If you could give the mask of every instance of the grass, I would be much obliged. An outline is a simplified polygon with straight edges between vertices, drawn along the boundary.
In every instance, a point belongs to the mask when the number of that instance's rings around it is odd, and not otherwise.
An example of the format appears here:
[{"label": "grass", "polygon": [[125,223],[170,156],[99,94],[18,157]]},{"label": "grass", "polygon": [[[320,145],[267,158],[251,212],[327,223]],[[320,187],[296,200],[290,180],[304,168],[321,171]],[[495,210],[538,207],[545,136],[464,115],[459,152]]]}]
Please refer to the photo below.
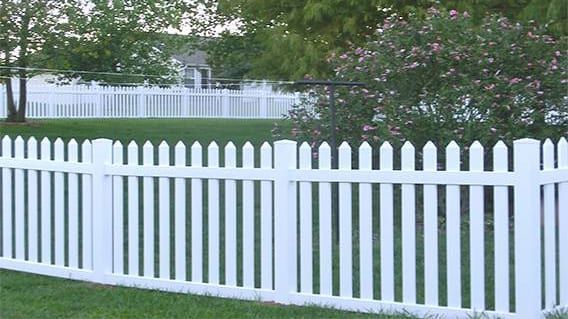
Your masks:
[{"label": "grass", "polygon": [[[398,319],[411,317],[400,315],[358,314],[316,307],[294,307],[200,296],[187,295],[120,287],[111,287],[4,270],[0,270],[0,317],[5,318],[191,318],[388,318]],[[290,124],[280,121],[262,120],[117,120],[58,120],[36,121],[22,125],[15,125],[0,123],[0,135],[4,135],[42,138],[47,137],[53,139],[60,137],[65,140],[73,138],[78,140],[100,138],[118,139],[125,143],[134,140],[141,143],[148,139],[156,144],[163,140],[173,144],[179,140],[190,142],[198,139],[203,145],[214,140],[222,145],[231,140],[238,146],[248,140],[257,145],[266,140],[272,142],[271,130],[275,121],[285,127]]]},{"label": "grass", "polygon": [[220,318],[338,318],[389,318],[396,319],[409,317],[350,313],[311,306],[299,307],[233,300],[213,297],[188,295],[139,289],[107,286],[61,279],[55,279],[43,276],[0,270],[0,317],[5,318]]},{"label": "grass", "polygon": [[93,120],[35,120],[29,123],[16,125],[0,122],[0,135],[9,135],[14,137],[20,135],[25,138],[31,136],[38,138],[46,137],[53,139],[60,137],[65,140],[74,138],[80,141],[85,139],[108,138],[126,143],[132,140],[136,141],[140,144],[148,140],[156,145],[165,139],[169,144],[174,144],[180,140],[191,143],[196,140],[205,145],[213,140],[222,145],[231,140],[238,146],[250,140],[255,146],[265,141],[274,141],[271,132],[275,122],[284,127],[289,127],[290,123],[280,120],[246,120],[204,119],[153,119],[149,120],[129,119],[95,119]]}]

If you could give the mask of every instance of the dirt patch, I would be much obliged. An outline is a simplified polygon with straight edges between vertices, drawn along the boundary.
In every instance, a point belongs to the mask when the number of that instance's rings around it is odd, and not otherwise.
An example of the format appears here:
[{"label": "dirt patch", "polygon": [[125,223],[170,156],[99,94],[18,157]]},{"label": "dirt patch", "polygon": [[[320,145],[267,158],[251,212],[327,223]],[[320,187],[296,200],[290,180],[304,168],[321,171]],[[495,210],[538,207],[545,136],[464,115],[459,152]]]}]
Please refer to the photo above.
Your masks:
[{"label": "dirt patch", "polygon": [[18,122],[14,122],[0,121],[0,126],[12,126],[35,127],[41,127],[42,125],[42,123],[35,121]]}]

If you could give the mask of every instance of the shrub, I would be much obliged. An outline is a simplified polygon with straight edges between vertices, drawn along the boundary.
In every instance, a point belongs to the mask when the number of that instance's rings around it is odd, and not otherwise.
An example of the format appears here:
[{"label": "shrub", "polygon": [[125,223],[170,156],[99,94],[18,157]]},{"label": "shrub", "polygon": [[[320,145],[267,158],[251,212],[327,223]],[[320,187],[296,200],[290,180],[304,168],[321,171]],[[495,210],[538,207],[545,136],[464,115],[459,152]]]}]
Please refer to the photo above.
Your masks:
[{"label": "shrub", "polygon": [[[412,141],[419,145],[431,140],[442,145],[454,140],[465,146],[478,139],[487,146],[501,139],[507,141],[523,137],[543,138],[548,137],[558,138],[568,133],[567,65],[565,39],[558,40],[546,34],[545,26],[513,24],[505,18],[498,16],[488,16],[481,25],[475,25],[466,12],[460,13],[454,10],[446,14],[431,8],[425,18],[410,17],[405,20],[397,16],[389,17],[367,41],[365,45],[351,48],[345,52],[330,57],[329,62],[333,64],[337,80],[362,81],[368,83],[365,88],[337,89],[338,123],[338,139],[358,143],[365,140]],[[329,137],[329,111],[325,87],[311,92],[319,98],[312,113],[301,105],[289,114],[294,124],[292,134],[298,138],[316,143]]]}]

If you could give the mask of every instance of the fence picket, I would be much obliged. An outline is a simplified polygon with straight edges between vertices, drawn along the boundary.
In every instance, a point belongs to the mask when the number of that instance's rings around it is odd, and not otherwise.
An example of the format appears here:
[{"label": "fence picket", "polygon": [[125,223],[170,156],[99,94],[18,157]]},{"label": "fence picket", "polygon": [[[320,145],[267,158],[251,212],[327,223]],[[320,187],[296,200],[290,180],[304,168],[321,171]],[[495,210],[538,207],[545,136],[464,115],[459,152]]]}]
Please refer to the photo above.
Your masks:
[{"label": "fence picket", "polygon": [[[373,229],[372,206],[372,192],[372,185],[367,183],[359,183],[359,221],[360,233],[359,237],[360,255],[360,296],[364,299],[373,299],[373,287],[374,283],[373,278]],[[372,147],[365,141],[359,148],[359,169],[364,171],[372,169]]]},{"label": "fence picket", "polygon": [[[55,249],[55,264],[59,266],[65,266],[65,244],[64,205],[64,173],[55,171],[54,176],[54,213]],[[59,137],[54,143],[54,161],[59,162],[64,162],[64,143]]]},{"label": "fence picket", "polygon": [[[219,179],[209,179],[208,182],[208,249],[208,255],[209,259],[208,266],[209,283],[219,284],[220,257],[220,233],[219,229],[220,225],[219,208],[219,204],[220,200],[219,195]],[[219,167],[219,147],[215,142],[211,142],[208,148],[208,167]]]},{"label": "fence picket", "polygon": [[[170,279],[170,201],[170,179],[166,177],[160,177],[159,180],[159,237],[159,277],[165,279]],[[169,166],[170,162],[169,153],[170,149],[167,143],[164,140],[159,146],[159,166]]]},{"label": "fence picket", "polygon": [[[447,279],[447,294],[448,306],[455,307],[461,307],[462,302],[461,297],[461,231],[460,233],[461,226],[460,185],[446,185],[446,229]],[[460,148],[453,140],[446,148],[446,171],[456,172],[460,171]]]},{"label": "fence picket", "polygon": [[[236,274],[236,252],[237,234],[236,229],[237,225],[236,208],[236,184],[235,180],[226,179],[225,182],[225,285],[236,286],[237,281]],[[225,162],[224,166],[227,168],[236,168],[236,146],[230,141],[225,147]]]},{"label": "fence picket", "polygon": [[[273,271],[272,273],[273,259],[272,250],[273,234],[272,229],[273,225],[272,194],[272,182],[268,181],[261,181],[261,264],[261,288],[266,289],[272,289]],[[269,143],[266,142],[261,145],[261,169],[270,169],[273,167],[272,162],[272,148]]]},{"label": "fence picket", "polygon": [[[424,215],[424,273],[425,295],[425,303],[428,305],[438,305],[438,239],[438,194],[436,185],[424,185],[423,197]],[[437,171],[437,150],[435,146],[432,142],[427,142],[423,149],[423,171]]]},{"label": "fence picket", "polygon": [[[191,234],[192,248],[191,252],[192,278],[192,282],[203,282],[203,235],[202,231],[203,227],[203,220],[202,201],[203,197],[202,192],[202,180],[194,178],[191,181],[192,202],[191,200],[191,226],[192,230]],[[202,146],[196,141],[191,148],[191,167],[202,167]]]},{"label": "fence picket", "polygon": [[[144,265],[144,276],[149,277],[155,277],[154,266],[155,261],[154,248],[155,237],[154,232],[154,178],[147,176],[143,178],[143,197],[144,201],[143,206],[143,230],[144,234],[143,243]],[[147,141],[143,146],[143,166],[154,166],[154,149],[151,142]]]},{"label": "fence picket", "polygon": [[[485,237],[484,234],[484,201],[483,186],[470,186],[469,196],[470,218],[470,265],[471,305],[472,309],[481,310],[485,308],[485,273],[484,268],[478,265],[485,265],[484,250]],[[484,168],[484,150],[480,143],[476,141],[471,146],[469,152],[469,161],[470,165],[469,170],[473,172],[481,172]]]},{"label": "fence picket", "polygon": [[[544,271],[545,275],[544,279],[545,309],[549,309],[557,304],[556,295],[556,233],[555,184],[546,184],[543,186],[544,216]],[[543,157],[543,170],[554,170],[554,145],[550,139],[546,139],[542,147]]]},{"label": "fence picket", "polygon": [[[254,282],[255,259],[254,252],[255,243],[254,218],[254,186],[253,181],[244,180],[242,193],[243,199],[243,238],[242,242],[243,246],[243,286],[254,288],[255,283]],[[254,148],[250,142],[246,142],[243,148],[243,168],[254,168]]]},{"label": "fence picket", "polygon": [[[123,250],[124,244],[123,225],[124,227],[123,216],[123,203],[124,199],[123,188],[123,176],[113,176],[113,210],[112,214],[113,218],[113,272],[119,274],[124,274],[124,267],[123,258],[124,254]],[[112,156],[113,164],[122,165],[123,163],[123,147],[120,141],[116,141],[113,146],[113,152]]]},{"label": "fence picket", "polygon": [[[415,221],[416,217],[415,206],[415,185],[411,184],[402,184],[401,189],[402,232],[402,255],[403,291],[403,302],[412,303],[416,303],[416,244]],[[415,147],[408,141],[404,143],[401,152],[401,171],[415,171]]]},{"label": "fence picket", "polygon": [[[352,297],[352,212],[351,201],[352,203],[351,183],[339,183],[339,244],[341,248],[339,252],[339,278],[340,296],[345,297]],[[351,170],[351,147],[344,141],[339,148],[339,156],[338,169],[347,171]]]},{"label": "fence picket", "polygon": [[[128,179],[128,274],[138,276],[140,272],[139,271],[139,230],[140,226],[139,219],[139,179],[135,176],[129,176]],[[133,140],[128,144],[127,151],[127,164],[130,166],[139,165],[139,158],[138,145]]]},{"label": "fence picket", "polygon": [[[495,307],[496,311],[509,312],[509,247],[509,209],[508,190],[506,186],[494,186],[494,239],[495,279]],[[493,147],[493,171],[508,172],[508,150],[506,145],[501,140]]]},{"label": "fence picket", "polygon": [[[3,250],[2,256],[6,258],[13,258],[12,243],[12,188],[13,190],[12,181],[12,168],[2,168],[2,230],[3,238],[2,236]],[[8,158],[12,157],[12,142],[9,136],[4,136],[2,140],[2,155],[4,158]]]},{"label": "fence picket", "polygon": [[[331,184],[327,182],[321,182],[319,185],[319,228],[320,239],[319,237],[320,260],[319,264],[320,270],[320,294],[325,295],[332,295],[333,282],[332,271],[332,227],[331,188]],[[324,141],[320,146],[318,152],[319,170],[331,170],[331,147]]]},{"label": "fence picket", "polygon": [[[380,183],[380,236],[381,280],[381,299],[387,301],[394,301],[394,240],[393,229],[394,225],[393,212],[393,184]],[[389,142],[384,142],[380,148],[380,170],[385,171],[392,171],[393,167],[393,149]]]},{"label": "fence picket", "polygon": [[[24,207],[25,203],[24,198],[24,169],[14,169],[14,219],[15,225],[14,229],[15,253],[16,259],[25,260],[25,242]],[[14,159],[24,159],[24,139],[19,135],[14,142]]]},{"label": "fence picket", "polygon": [[[38,234],[39,236],[38,227],[38,174],[37,170],[28,170],[27,190],[28,194],[28,203],[27,201],[28,209],[28,259],[33,262],[38,262]],[[33,137],[29,137],[27,144],[27,158],[29,159],[38,160],[38,149],[37,140]]]},{"label": "fence picket", "polygon": [[[68,177],[68,253],[69,267],[77,268],[79,264],[79,212],[78,175],[75,173],[69,173]],[[71,139],[68,144],[68,162],[73,163],[78,163],[78,144],[75,139]]]},{"label": "fence picket", "polygon": [[[41,262],[48,264],[51,264],[52,259],[51,242],[51,226],[52,222],[51,213],[51,172],[43,171],[41,173]],[[51,160],[51,142],[45,137],[41,142],[41,152],[40,156],[41,160],[47,161]],[[5,196],[2,198],[9,198]],[[8,180],[5,177],[4,180]]]},{"label": "fence picket", "polygon": [[[313,287],[313,282],[312,278],[313,274],[312,257],[312,186],[310,182],[300,182],[300,235],[300,291],[304,293],[312,293]],[[299,168],[302,169],[308,170],[312,168],[312,151],[308,143],[305,142],[301,144],[299,151]]]},{"label": "fence picket", "polygon": [[[187,261],[186,250],[186,180],[182,178],[175,178],[175,204],[175,218],[174,216],[175,226],[175,276],[176,280],[185,281],[186,279],[186,265]],[[180,167],[186,167],[186,148],[183,142],[179,141],[175,147],[175,166]]]},{"label": "fence picket", "polygon": [[[88,174],[83,174],[82,177],[82,267],[86,269],[92,269],[93,266],[92,261],[92,176]],[[92,146],[90,140],[85,140],[82,144],[82,157],[81,162],[86,163],[92,163]],[[43,176],[42,181],[43,183]]]},{"label": "fence picket", "polygon": [[[561,212],[568,212],[568,181],[565,181],[558,184],[558,208],[559,214],[558,219],[559,229],[568,230],[568,214]],[[564,137],[559,140],[557,147],[557,153],[558,169],[568,169],[568,141]],[[568,269],[568,236],[559,236],[559,269],[562,270]],[[559,278],[560,298],[559,303],[564,305],[568,304],[568,271],[560,271]]]}]

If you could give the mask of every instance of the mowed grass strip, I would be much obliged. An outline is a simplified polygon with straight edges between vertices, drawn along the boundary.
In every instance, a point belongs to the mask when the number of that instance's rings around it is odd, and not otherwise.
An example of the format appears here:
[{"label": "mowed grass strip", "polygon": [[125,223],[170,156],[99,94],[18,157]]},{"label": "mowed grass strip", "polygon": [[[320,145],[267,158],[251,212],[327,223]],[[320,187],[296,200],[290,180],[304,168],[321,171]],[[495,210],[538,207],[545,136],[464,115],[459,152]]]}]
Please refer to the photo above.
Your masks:
[{"label": "mowed grass strip", "polygon": [[405,316],[374,314],[363,314],[346,312],[312,306],[286,306],[250,301],[233,300],[208,296],[199,296],[130,288],[106,286],[83,282],[54,278],[11,271],[0,270],[0,318],[214,318],[218,319],[249,318],[386,318],[395,319],[412,318]]}]

